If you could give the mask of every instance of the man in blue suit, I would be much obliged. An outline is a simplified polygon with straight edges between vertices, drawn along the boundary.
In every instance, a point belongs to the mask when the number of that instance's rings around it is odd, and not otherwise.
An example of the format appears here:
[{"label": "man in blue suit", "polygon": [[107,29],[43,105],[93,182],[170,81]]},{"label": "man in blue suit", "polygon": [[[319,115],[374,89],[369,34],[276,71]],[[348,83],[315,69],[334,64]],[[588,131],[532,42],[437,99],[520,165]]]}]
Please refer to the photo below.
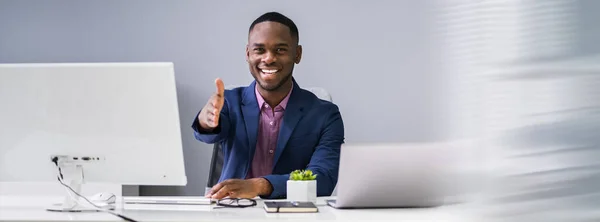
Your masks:
[{"label": "man in blue suit", "polygon": [[225,197],[238,198],[252,198],[258,196],[265,198],[282,198],[286,196],[286,183],[291,172],[298,169],[310,169],[317,175],[317,195],[326,196],[331,194],[337,182],[341,144],[344,140],[344,128],[342,118],[337,106],[330,102],[318,99],[314,94],[301,88],[292,77],[294,65],[300,62],[302,51],[299,41],[298,29],[292,20],[281,14],[272,12],[262,15],[253,22],[249,29],[246,57],[250,71],[255,80],[248,86],[224,91],[224,85],[220,78],[216,80],[216,91],[199,113],[192,126],[196,139],[206,143],[221,143],[224,157],[224,165],[219,182],[207,193],[207,197],[221,199]]}]

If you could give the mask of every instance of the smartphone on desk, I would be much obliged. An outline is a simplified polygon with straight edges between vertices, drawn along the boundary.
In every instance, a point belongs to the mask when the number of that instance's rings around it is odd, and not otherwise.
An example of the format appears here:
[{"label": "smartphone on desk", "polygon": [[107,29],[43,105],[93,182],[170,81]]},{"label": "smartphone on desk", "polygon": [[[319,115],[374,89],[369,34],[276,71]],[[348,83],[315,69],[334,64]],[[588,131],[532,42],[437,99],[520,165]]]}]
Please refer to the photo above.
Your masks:
[{"label": "smartphone on desk", "polygon": [[318,212],[318,208],[316,206],[313,202],[307,202],[287,201],[264,201],[264,207],[266,212],[271,213],[314,213]]}]

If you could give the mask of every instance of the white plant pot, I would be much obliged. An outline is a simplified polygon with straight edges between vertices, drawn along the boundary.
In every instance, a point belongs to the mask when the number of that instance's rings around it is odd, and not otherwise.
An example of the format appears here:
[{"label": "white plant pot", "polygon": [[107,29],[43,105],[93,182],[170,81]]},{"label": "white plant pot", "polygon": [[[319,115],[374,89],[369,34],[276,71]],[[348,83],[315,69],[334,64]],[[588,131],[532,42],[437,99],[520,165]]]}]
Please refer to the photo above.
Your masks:
[{"label": "white plant pot", "polygon": [[316,180],[304,181],[299,181],[287,180],[287,200],[292,201],[311,202],[316,203],[317,195],[316,184]]}]

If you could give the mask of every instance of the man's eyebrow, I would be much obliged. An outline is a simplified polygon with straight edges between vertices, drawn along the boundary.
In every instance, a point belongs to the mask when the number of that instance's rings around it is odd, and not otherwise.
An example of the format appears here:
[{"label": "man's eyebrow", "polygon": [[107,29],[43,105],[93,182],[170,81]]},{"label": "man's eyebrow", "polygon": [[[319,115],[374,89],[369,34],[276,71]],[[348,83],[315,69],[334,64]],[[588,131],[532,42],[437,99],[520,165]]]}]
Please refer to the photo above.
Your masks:
[{"label": "man's eyebrow", "polygon": [[[259,43],[255,43],[251,45],[254,47],[265,47],[265,44]],[[285,46],[285,47],[289,47],[289,44],[285,43],[279,43],[274,46],[278,47]]]}]

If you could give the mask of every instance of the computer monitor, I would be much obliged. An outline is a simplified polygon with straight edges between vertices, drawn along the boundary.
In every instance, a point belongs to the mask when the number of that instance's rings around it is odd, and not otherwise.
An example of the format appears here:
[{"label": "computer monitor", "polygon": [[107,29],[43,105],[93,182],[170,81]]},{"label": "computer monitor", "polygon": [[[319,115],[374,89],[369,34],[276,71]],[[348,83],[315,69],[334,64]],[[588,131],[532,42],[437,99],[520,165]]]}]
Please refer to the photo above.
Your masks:
[{"label": "computer monitor", "polygon": [[[184,166],[178,106],[173,63],[62,63],[58,64],[0,64],[0,182],[40,182],[57,181],[57,175],[62,174],[63,181],[78,192],[82,183],[91,182],[130,185],[186,185],[187,181]],[[67,196],[61,208],[68,209],[75,203]],[[56,169],[61,165],[61,173]]]}]

